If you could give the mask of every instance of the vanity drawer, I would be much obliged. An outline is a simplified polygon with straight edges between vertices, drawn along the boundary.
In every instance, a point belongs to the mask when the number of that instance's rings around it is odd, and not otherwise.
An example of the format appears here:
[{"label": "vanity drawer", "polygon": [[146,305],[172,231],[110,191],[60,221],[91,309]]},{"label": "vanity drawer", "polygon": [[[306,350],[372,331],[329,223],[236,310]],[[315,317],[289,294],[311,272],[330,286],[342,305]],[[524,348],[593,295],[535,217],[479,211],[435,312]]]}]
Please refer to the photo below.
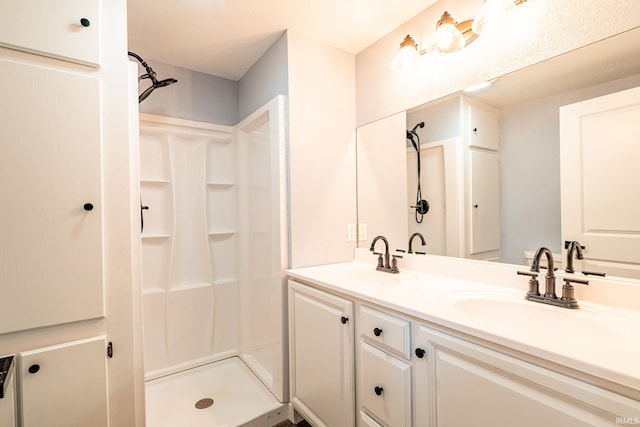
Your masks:
[{"label": "vanity drawer", "polygon": [[411,365],[376,348],[361,340],[360,403],[364,411],[374,416],[386,425],[396,427],[411,426]]},{"label": "vanity drawer", "polygon": [[394,352],[408,360],[410,359],[410,322],[404,319],[374,309],[363,306],[360,309],[360,317],[359,322],[360,332],[362,336]]}]

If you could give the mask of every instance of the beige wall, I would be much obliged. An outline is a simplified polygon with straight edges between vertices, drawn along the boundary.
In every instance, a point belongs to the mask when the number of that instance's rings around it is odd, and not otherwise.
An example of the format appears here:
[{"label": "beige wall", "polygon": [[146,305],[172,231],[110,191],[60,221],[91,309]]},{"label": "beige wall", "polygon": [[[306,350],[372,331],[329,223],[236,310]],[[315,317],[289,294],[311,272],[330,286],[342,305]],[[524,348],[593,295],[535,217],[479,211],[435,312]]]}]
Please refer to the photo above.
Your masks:
[{"label": "beige wall", "polygon": [[502,28],[494,30],[493,34],[484,34],[471,45],[456,55],[445,57],[432,57],[424,56],[415,68],[407,72],[393,73],[388,66],[405,34],[411,34],[421,47],[433,34],[435,24],[444,10],[448,11],[458,21],[472,18],[481,4],[480,0],[442,0],[437,3],[357,55],[356,62],[357,104],[357,124],[361,125],[441,97],[476,83],[494,78],[630,29],[640,26],[640,1],[633,0],[530,0],[516,8],[510,21]]},{"label": "beige wall", "polygon": [[355,56],[323,44],[288,30],[289,86],[290,204],[291,267],[297,267],[352,260],[356,242],[347,242],[347,223],[356,223],[355,148]]}]

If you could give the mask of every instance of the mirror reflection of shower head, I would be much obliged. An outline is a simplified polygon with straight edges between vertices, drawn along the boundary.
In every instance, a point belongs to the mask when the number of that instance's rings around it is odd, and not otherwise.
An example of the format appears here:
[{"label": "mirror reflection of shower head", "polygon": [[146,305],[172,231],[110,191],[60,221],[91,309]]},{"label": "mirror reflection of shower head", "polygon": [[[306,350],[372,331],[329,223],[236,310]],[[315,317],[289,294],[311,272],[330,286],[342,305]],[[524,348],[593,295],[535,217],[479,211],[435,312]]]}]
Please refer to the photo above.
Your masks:
[{"label": "mirror reflection of shower head", "polygon": [[145,68],[146,74],[143,74],[138,77],[138,81],[145,79],[150,79],[152,84],[139,95],[139,103],[145,100],[156,88],[160,88],[165,87],[177,82],[177,80],[173,78],[169,78],[159,81],[157,80],[155,71],[138,55],[133,52],[129,51],[128,55],[133,57],[140,62],[141,65]]},{"label": "mirror reflection of shower head", "polygon": [[[420,122],[415,126],[414,126],[412,130],[407,130],[406,132],[406,136],[411,142],[416,152],[419,152],[419,138],[416,132],[417,127],[423,128],[425,124],[424,122]],[[415,142],[417,138],[418,142]],[[416,139],[413,138],[415,137]]]},{"label": "mirror reflection of shower head", "polygon": [[423,217],[429,210],[430,207],[428,201],[422,198],[421,185],[421,164],[420,141],[419,137],[416,131],[419,128],[424,128],[425,124],[424,122],[419,122],[410,130],[406,130],[406,136],[411,142],[417,154],[417,188],[415,205],[410,206],[415,210],[415,217],[417,224],[422,223]]}]

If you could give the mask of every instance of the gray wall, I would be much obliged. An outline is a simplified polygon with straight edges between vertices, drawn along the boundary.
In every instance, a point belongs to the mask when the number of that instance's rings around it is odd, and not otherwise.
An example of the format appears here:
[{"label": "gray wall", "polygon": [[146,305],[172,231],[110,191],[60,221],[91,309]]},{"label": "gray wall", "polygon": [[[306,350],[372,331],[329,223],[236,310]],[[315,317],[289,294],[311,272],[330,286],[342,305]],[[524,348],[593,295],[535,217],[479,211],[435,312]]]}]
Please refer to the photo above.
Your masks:
[{"label": "gray wall", "polygon": [[240,121],[265,104],[277,95],[288,95],[288,64],[287,41],[287,33],[285,32],[250,69],[238,82],[238,90],[239,106],[238,121]]},{"label": "gray wall", "polygon": [[[156,62],[144,57],[143,53],[135,52],[141,55],[156,73],[159,80],[171,77],[178,79],[178,83],[154,90],[150,96],[140,104],[140,112],[189,120],[226,125],[235,125],[238,121],[238,86],[237,82],[171,65]],[[149,86],[149,80],[141,80],[139,84],[139,94]],[[145,74],[144,67],[138,66],[139,74]]]},{"label": "gray wall", "polygon": [[[156,89],[147,99],[140,104],[140,112],[145,113],[224,125],[235,125],[277,95],[288,95],[288,69],[287,36],[286,31],[250,69],[238,82],[151,60],[141,55],[156,73],[159,80],[171,77],[176,78],[179,82],[168,87]],[[139,94],[149,86],[149,80],[144,80],[139,83]],[[139,75],[145,73],[144,67],[138,65]]]},{"label": "gray wall", "polygon": [[561,252],[561,225],[559,131],[559,107],[565,105],[619,91],[640,85],[640,75],[553,96],[510,106],[502,109],[500,113],[501,123],[502,201],[502,239],[503,261],[511,263],[522,264],[525,250],[535,250],[544,245],[555,252]]}]

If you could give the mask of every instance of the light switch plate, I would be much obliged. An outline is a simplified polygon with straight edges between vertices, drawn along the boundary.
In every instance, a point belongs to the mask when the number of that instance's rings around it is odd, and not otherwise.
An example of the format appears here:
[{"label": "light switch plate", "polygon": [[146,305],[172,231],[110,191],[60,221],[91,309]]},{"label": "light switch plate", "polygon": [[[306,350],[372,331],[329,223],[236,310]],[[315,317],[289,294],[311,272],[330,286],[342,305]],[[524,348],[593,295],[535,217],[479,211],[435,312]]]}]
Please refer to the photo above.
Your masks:
[{"label": "light switch plate", "polygon": [[367,224],[365,223],[360,223],[362,224],[358,224],[358,237],[360,241],[364,241],[368,240],[367,231]]},{"label": "light switch plate", "polygon": [[347,229],[347,241],[350,242],[356,242],[357,237],[356,234],[356,224],[348,224]]}]

